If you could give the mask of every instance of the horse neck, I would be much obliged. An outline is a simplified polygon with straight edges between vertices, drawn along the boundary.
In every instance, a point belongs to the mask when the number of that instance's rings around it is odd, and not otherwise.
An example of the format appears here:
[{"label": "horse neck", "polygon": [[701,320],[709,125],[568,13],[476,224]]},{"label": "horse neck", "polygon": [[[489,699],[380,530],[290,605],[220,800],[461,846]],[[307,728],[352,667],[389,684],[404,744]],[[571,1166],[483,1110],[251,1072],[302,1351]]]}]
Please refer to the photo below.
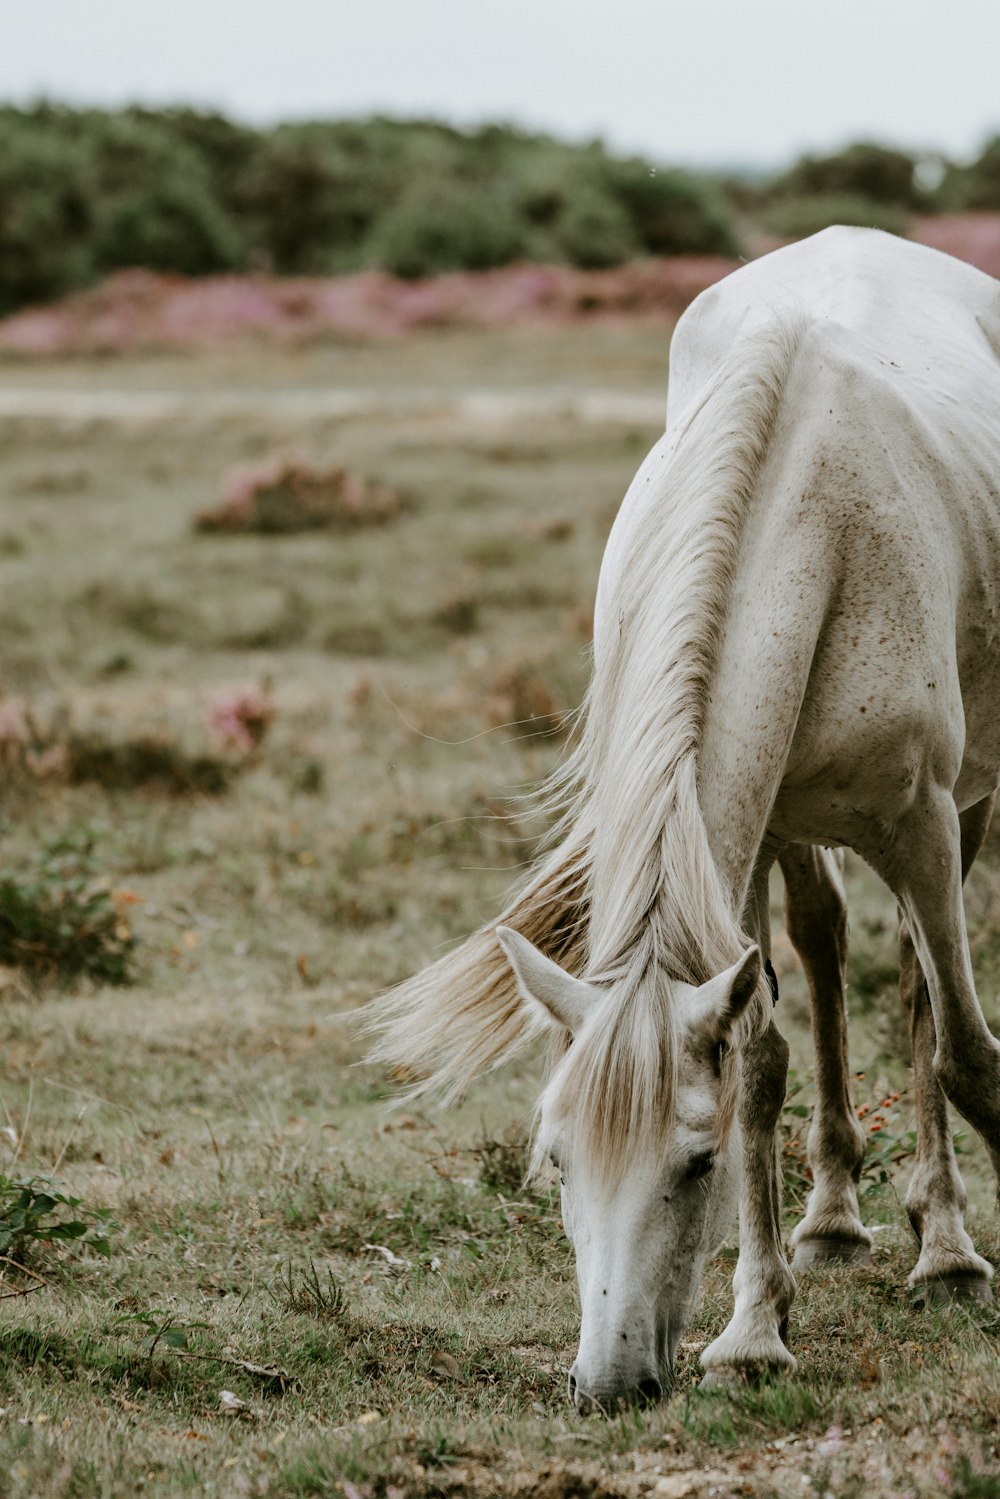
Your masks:
[{"label": "horse neck", "polygon": [[[699,798],[699,767],[713,683],[726,640],[734,578],[739,567],[744,528],[778,416],[781,399],[797,346],[798,328],[778,323],[738,347],[682,433],[660,443],[640,470],[624,502],[612,563],[605,583],[581,761],[587,816],[595,830],[591,883],[590,965],[597,971],[641,965],[648,948],[666,970],[690,983],[702,983],[739,956],[741,900],[730,870],[721,875]],[[718,807],[713,806],[712,831],[722,825]],[[755,850],[741,838],[749,861]]]}]

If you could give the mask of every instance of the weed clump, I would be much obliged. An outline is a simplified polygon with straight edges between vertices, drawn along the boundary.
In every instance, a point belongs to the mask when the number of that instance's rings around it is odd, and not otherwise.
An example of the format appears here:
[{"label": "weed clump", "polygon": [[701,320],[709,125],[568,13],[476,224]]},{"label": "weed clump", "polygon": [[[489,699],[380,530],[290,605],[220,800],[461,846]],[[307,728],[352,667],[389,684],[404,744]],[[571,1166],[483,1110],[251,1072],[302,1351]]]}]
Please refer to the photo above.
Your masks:
[{"label": "weed clump", "polygon": [[408,508],[405,496],[392,486],[376,484],[338,467],[314,467],[300,459],[276,459],[234,470],[227,481],[222,505],[201,510],[195,516],[195,528],[201,532],[275,534],[286,534],[321,529],[344,531],[384,525],[400,516]]},{"label": "weed clump", "polygon": [[190,753],[168,736],[146,733],[116,741],[93,732],[71,734],[66,743],[66,777],[70,784],[97,783],[109,789],[129,789],[152,787],[180,796],[193,794],[218,795],[227,790],[233,778],[234,766],[219,756],[209,753]]},{"label": "weed clump", "polygon": [[109,734],[99,726],[73,727],[65,710],[58,710],[44,723],[15,701],[0,705],[0,765],[9,779],[52,782],[72,785],[97,784],[109,790],[149,789],[175,796],[220,795],[229,789],[237,773],[246,768],[275,720],[275,708],[266,692],[256,688],[243,688],[218,694],[207,703],[207,729],[220,752],[186,746],[176,733],[165,727]]},{"label": "weed clump", "polygon": [[35,1176],[27,1179],[11,1178],[0,1171],[0,1257],[22,1264],[29,1259],[40,1244],[74,1241],[107,1258],[111,1252],[108,1233],[114,1226],[109,1208],[87,1209],[81,1200],[58,1191],[47,1177]]},{"label": "weed clump", "polygon": [[28,871],[0,870],[0,962],[22,968],[40,977],[68,980],[83,976],[115,985],[129,983],[133,976],[135,940],[126,912],[133,898],[129,892],[112,892],[106,879],[97,875],[89,836],[85,833],[53,841],[44,848],[34,868]]}]

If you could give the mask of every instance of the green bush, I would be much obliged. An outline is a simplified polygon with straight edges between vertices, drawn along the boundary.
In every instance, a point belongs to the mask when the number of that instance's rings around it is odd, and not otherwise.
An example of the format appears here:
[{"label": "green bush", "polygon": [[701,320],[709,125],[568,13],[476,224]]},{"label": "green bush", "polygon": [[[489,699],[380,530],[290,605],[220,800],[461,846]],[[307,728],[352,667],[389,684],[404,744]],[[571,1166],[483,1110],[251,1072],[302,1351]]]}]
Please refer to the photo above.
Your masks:
[{"label": "green bush", "polygon": [[257,132],[212,113],[186,109],[75,110],[44,104],[28,110],[0,106],[0,313],[71,290],[119,267],[137,265],[195,276],[251,266],[287,274],[329,274],[376,263],[409,278],[448,270],[489,268],[518,258],[565,260],[586,267],[609,266],[639,254],[736,253],[727,204],[712,184],[684,173],[658,170],[639,160],[618,161],[598,142],[581,148],[495,124],[468,132],[430,121],[371,120],[316,121]]},{"label": "green bush", "polygon": [[400,277],[415,278],[458,269],[484,269],[501,265],[524,254],[527,243],[525,228],[509,203],[486,192],[482,187],[441,181],[418,183],[381,215],[369,244],[376,263]]},{"label": "green bush", "polygon": [[828,156],[804,156],[769,186],[771,199],[799,199],[811,197],[849,197],[914,211],[925,206],[925,196],[918,185],[915,158],[909,153],[868,142],[861,142]]},{"label": "green bush", "polygon": [[21,967],[43,977],[74,978],[83,974],[114,985],[131,981],[135,940],[129,925],[117,907],[106,882],[97,877],[89,835],[84,833],[54,841],[46,846],[30,871],[0,870],[0,962]]},{"label": "green bush", "polygon": [[379,191],[378,173],[370,170],[364,159],[337,153],[330,144],[305,132],[281,132],[260,144],[238,187],[241,208],[246,217],[257,252],[277,272],[296,274],[320,273],[329,269],[330,258],[345,247],[358,246],[386,201]]},{"label": "green bush", "polygon": [[553,239],[560,252],[559,258],[584,268],[605,268],[625,261],[639,254],[640,245],[629,216],[625,209],[614,197],[593,187],[583,187],[572,195],[565,204],[553,228]]},{"label": "green bush", "polygon": [[9,119],[0,117],[0,315],[25,303],[57,297],[85,284],[94,274],[92,238],[95,200],[88,153],[73,142],[62,142]]},{"label": "green bush", "polygon": [[968,166],[960,167],[952,165],[946,170],[937,194],[938,206],[954,211],[1000,210],[1000,135],[988,142],[977,160]]},{"label": "green bush", "polygon": [[96,210],[95,262],[102,271],[135,265],[196,276],[237,267],[244,256],[238,231],[214,195],[209,174],[199,157],[186,144],[157,125],[127,116],[107,119],[91,133],[90,143],[98,202]]},{"label": "green bush", "polygon": [[634,233],[644,250],[654,255],[701,254],[735,256],[741,252],[729,212],[720,194],[710,182],[679,170],[659,170],[638,159],[615,161],[610,159],[604,165],[603,174],[607,184],[629,215]]},{"label": "green bush", "polygon": [[104,216],[96,248],[96,259],[103,269],[134,266],[195,276],[237,268],[242,258],[240,241],[213,200],[196,185],[169,180],[157,186],[131,191],[113,202]]},{"label": "green bush", "polygon": [[898,207],[847,194],[805,195],[776,203],[762,214],[762,223],[769,232],[783,239],[793,240],[805,237],[835,224],[879,228],[895,234],[905,234],[910,216]]}]

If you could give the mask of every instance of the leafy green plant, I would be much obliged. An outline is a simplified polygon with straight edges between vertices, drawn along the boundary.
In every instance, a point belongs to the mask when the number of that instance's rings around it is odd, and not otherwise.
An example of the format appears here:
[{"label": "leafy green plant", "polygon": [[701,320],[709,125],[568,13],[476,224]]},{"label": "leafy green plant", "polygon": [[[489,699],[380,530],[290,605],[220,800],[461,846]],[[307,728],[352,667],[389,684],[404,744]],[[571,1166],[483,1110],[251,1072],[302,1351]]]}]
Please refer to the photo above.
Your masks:
[{"label": "leafy green plant", "polygon": [[69,979],[84,975],[116,985],[132,981],[135,939],[124,910],[106,880],[99,877],[93,855],[91,835],[85,830],[52,841],[43,848],[34,867],[28,871],[0,870],[0,962],[20,966],[39,975]]},{"label": "leafy green plant", "polygon": [[209,1324],[205,1322],[181,1322],[175,1314],[152,1308],[122,1313],[111,1325],[112,1332],[131,1330],[142,1331],[143,1354],[151,1361],[157,1347],[161,1342],[166,1347],[176,1350],[186,1350],[189,1345],[188,1335],[192,1330],[209,1328]]},{"label": "leafy green plant", "polygon": [[0,1255],[17,1262],[23,1262],[38,1245],[74,1241],[105,1257],[110,1257],[111,1250],[108,1234],[115,1226],[109,1208],[85,1208],[81,1199],[66,1194],[56,1189],[47,1177],[12,1178],[0,1172]]}]

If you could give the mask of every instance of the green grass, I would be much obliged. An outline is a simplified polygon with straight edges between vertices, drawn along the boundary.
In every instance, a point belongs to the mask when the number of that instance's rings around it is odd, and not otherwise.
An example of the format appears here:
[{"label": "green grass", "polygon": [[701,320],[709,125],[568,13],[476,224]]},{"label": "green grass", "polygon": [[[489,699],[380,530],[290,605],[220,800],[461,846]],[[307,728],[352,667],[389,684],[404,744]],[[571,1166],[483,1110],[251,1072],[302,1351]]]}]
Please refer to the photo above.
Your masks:
[{"label": "green grass", "polygon": [[[69,990],[0,970],[0,1170],[10,1177],[53,1176],[60,1190],[115,1219],[110,1259],[70,1241],[35,1248],[42,1289],[0,1302],[0,1495],[321,1494],[544,1494],[548,1499],[654,1492],[696,1466],[724,1493],[941,1494],[995,1494],[999,1318],[991,1308],[915,1312],[904,1285],[916,1251],[900,1205],[907,1165],[863,1177],[864,1214],[879,1230],[872,1268],[804,1276],[791,1321],[796,1378],[721,1395],[699,1392],[697,1352],[729,1319],[734,1245],[708,1270],[669,1406],[604,1422],[577,1418],[563,1394],[578,1327],[572,1258],[553,1197],[522,1188],[523,1132],[539,1075],[535,1060],[487,1080],[457,1111],[387,1110],[388,1080],[365,1064],[350,1014],[373,990],[410,972],[492,912],[532,842],[502,796],[538,779],[559,752],[558,739],[497,726],[575,704],[585,683],[589,609],[606,528],[654,430],[540,414],[476,422],[447,413],[449,391],[600,387],[654,396],[665,381],[665,351],[643,331],[609,329],[411,339],[387,352],[368,348],[6,370],[9,384],[173,388],[195,396],[189,413],[147,424],[7,422],[0,433],[0,483],[5,493],[0,570],[5,645],[0,692],[122,743],[146,733],[202,744],[211,693],[267,679],[278,716],[262,749],[222,795],[167,795],[156,782],[128,787],[10,778],[0,793],[5,866],[30,868],[40,847],[88,828],[109,887],[133,892],[136,981],[118,990],[86,978]],[[191,514],[216,498],[230,465],[291,447],[407,488],[416,506],[386,531],[260,538],[195,535]],[[906,1040],[893,989],[894,907],[877,880],[850,863],[852,1055],[861,1101],[899,1090],[892,1139],[912,1127]],[[281,414],[200,416],[198,393],[340,386],[439,391],[440,413],[306,423]],[[779,929],[780,1022],[792,1045],[800,1107],[812,1102],[805,982]],[[988,861],[969,884],[974,954],[992,1021],[999,866]],[[1000,1241],[985,1155],[971,1138],[962,1152],[977,1246],[996,1260]],[[789,1110],[789,1137],[807,1121]]]}]

